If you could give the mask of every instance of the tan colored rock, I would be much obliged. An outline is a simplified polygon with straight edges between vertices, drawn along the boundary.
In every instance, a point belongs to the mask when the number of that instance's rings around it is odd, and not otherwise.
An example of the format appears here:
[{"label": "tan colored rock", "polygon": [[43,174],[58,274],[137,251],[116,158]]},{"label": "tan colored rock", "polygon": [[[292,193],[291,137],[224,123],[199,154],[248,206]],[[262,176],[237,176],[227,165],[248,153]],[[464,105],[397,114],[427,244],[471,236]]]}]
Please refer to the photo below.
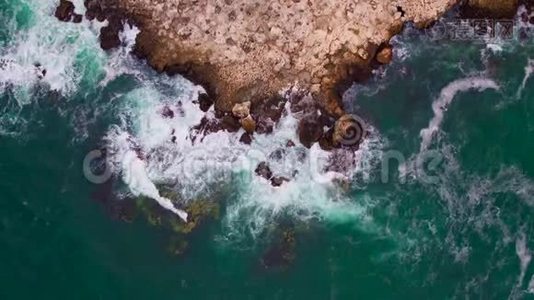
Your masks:
[{"label": "tan colored rock", "polygon": [[239,118],[243,118],[247,117],[250,113],[250,109],[251,103],[250,101],[245,101],[247,102],[240,103],[236,103],[232,109],[232,112],[235,117]]},{"label": "tan colored rock", "polygon": [[389,64],[391,61],[393,57],[393,51],[392,47],[388,45],[389,46],[386,46],[379,51],[376,57],[376,59],[379,63],[384,64]]},{"label": "tan colored rock", "polygon": [[253,119],[251,115],[248,115],[247,117],[240,119],[240,123],[243,128],[247,133],[252,134],[256,129],[256,123],[254,119]]},{"label": "tan colored rock", "polygon": [[215,109],[230,112],[236,103],[250,100],[255,102],[277,94],[281,90],[298,83],[299,87],[310,90],[312,84],[320,84],[319,89],[314,85],[314,96],[321,102],[328,113],[338,117],[344,113],[336,87],[340,84],[366,78],[361,74],[370,74],[367,69],[371,60],[375,57],[377,46],[387,41],[402,28],[403,22],[410,21],[420,24],[436,19],[460,0],[375,0],[371,1],[353,0],[127,0],[108,0],[128,17],[134,20],[142,30],[137,39],[135,52],[145,58],[156,70],[177,72],[205,87],[215,102]]}]

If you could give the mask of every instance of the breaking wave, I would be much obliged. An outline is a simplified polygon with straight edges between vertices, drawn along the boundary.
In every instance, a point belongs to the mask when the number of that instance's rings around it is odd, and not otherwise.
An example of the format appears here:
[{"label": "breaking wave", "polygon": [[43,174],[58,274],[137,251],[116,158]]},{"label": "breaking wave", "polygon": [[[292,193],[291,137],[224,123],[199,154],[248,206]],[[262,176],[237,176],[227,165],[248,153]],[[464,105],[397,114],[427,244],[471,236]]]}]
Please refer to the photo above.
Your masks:
[{"label": "breaking wave", "polygon": [[[291,115],[288,102],[286,106],[287,114],[278,122],[272,134],[266,135],[255,135],[250,145],[243,144],[239,140],[244,131],[234,132],[220,131],[207,134],[198,133],[193,129],[205,119],[215,118],[213,109],[205,113],[201,111],[195,101],[202,89],[182,80],[167,77],[161,83],[145,82],[146,86],[134,90],[123,96],[124,105],[121,113],[122,125],[114,126],[106,136],[108,153],[114,173],[121,174],[140,175],[134,180],[125,180],[132,191],[151,190],[143,193],[157,201],[159,196],[152,188],[157,185],[168,185],[179,194],[182,205],[215,191],[221,186],[230,185],[239,187],[228,203],[224,222],[229,238],[246,235],[257,236],[279,216],[286,215],[302,220],[319,219],[334,221],[360,221],[366,219],[366,208],[363,202],[358,203],[348,198],[347,193],[349,178],[354,172],[365,172],[366,168],[360,165],[343,174],[324,170],[331,153],[322,150],[316,145],[309,149],[299,144],[296,134],[297,120]],[[288,179],[280,186],[273,186],[270,181],[254,174],[259,162],[267,162],[273,174]],[[375,136],[368,139],[354,155],[364,160],[371,159],[368,155],[374,153],[370,147],[380,147],[379,136],[375,131]],[[287,148],[288,141],[294,141],[296,145]],[[165,94],[159,92],[165,89],[161,84],[169,88]],[[346,182],[344,190],[339,182]],[[132,156],[136,163],[131,163]]]}]

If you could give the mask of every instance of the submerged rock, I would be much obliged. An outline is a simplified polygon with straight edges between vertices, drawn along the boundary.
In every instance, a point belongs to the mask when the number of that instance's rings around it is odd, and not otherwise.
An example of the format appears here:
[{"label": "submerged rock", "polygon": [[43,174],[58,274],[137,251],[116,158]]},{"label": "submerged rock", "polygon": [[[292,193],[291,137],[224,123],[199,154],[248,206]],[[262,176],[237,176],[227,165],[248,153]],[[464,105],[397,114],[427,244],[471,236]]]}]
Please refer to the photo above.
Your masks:
[{"label": "submerged rock", "polygon": [[255,173],[259,176],[260,176],[268,180],[270,180],[271,179],[273,175],[271,170],[269,166],[266,162],[260,162],[255,170]]},{"label": "submerged rock", "polygon": [[173,230],[178,233],[187,234],[191,233],[195,229],[200,225],[210,219],[215,219],[219,217],[220,210],[219,203],[210,200],[200,199],[196,199],[189,202],[183,209],[188,213],[188,223],[181,222],[175,218],[170,219],[170,223]]},{"label": "submerged rock", "polygon": [[266,269],[273,269],[285,268],[291,264],[296,257],[295,252],[296,245],[295,232],[291,229],[284,229],[279,240],[274,243],[263,255],[261,259],[262,266]]},{"label": "submerged rock", "polygon": [[189,246],[188,242],[185,238],[181,237],[173,237],[169,242],[167,247],[167,251],[171,254],[175,256],[180,256],[184,254],[187,250]]}]

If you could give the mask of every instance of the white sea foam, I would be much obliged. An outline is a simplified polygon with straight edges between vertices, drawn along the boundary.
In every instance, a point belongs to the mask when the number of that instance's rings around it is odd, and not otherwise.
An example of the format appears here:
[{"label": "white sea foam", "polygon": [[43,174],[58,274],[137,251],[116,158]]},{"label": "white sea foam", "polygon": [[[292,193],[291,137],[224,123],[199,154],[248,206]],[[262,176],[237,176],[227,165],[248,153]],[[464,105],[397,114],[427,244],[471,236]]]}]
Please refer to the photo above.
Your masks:
[{"label": "white sea foam", "polygon": [[75,8],[74,12],[83,16],[85,14],[86,10],[86,8],[84,4],[84,0],[72,0],[70,1],[74,4]]},{"label": "white sea foam", "polygon": [[531,294],[534,294],[534,275],[532,275],[532,276],[529,283],[527,288],[527,292]]},{"label": "white sea foam", "polygon": [[525,73],[520,86],[517,91],[516,96],[517,99],[521,98],[522,93],[527,83],[531,76],[534,71],[534,60],[529,58],[525,67],[524,70]]},{"label": "white sea foam", "polygon": [[527,238],[525,234],[521,233],[519,237],[516,239],[516,243],[515,247],[516,249],[516,253],[519,259],[520,263],[520,274],[518,280],[517,286],[519,287],[522,286],[525,274],[529,264],[532,258],[532,254],[531,252],[527,247]]},{"label": "white sea foam", "polygon": [[156,201],[164,208],[174,213],[187,222],[187,213],[174,207],[173,203],[168,199],[160,196],[158,189],[150,179],[146,171],[146,163],[138,157],[135,151],[130,150],[125,153],[122,161],[123,179],[129,186],[133,194],[137,196],[141,195],[149,197]]},{"label": "white sea foam", "polygon": [[131,52],[135,44],[135,40],[140,31],[136,26],[125,23],[123,29],[119,34],[122,46],[117,49],[112,50],[105,66],[104,65],[106,76],[103,80],[99,82],[99,86],[105,86],[119,75],[129,74],[138,77],[142,74],[138,68],[132,68],[132,66],[139,65],[139,61],[132,57]]},{"label": "white sea foam", "polygon": [[[239,142],[243,129],[236,133],[221,131],[207,135],[191,134],[193,126],[200,124],[202,118],[213,118],[213,111],[203,112],[192,102],[203,89],[177,77],[158,76],[150,81],[145,81],[143,86],[123,96],[123,124],[112,128],[106,136],[111,163],[116,174],[130,174],[141,177],[127,183],[133,193],[148,195],[155,200],[159,199],[154,188],[159,184],[164,184],[175,189],[183,202],[192,201],[216,190],[218,186],[231,184],[238,185],[237,195],[228,202],[224,223],[228,238],[259,235],[278,215],[288,215],[303,220],[313,218],[334,221],[350,221],[370,224],[366,212],[366,201],[355,203],[346,196],[346,192],[335,182],[340,180],[348,183],[351,173],[323,172],[324,167],[328,162],[329,153],[321,150],[317,144],[308,149],[299,144],[296,132],[298,121],[289,113],[281,118],[272,134],[266,135],[256,134],[250,146]],[[261,161],[266,161],[275,176],[283,176],[291,179],[278,187],[273,187],[269,181],[254,174],[255,169]],[[371,159],[371,147],[380,147],[376,130],[356,154],[361,159]],[[140,153],[143,164],[136,160],[132,165],[133,149]],[[172,110],[174,117],[170,118],[162,115],[162,110]],[[295,147],[285,147],[289,139],[297,143]],[[355,171],[365,172],[366,168],[359,166]],[[271,155],[281,150],[282,156]],[[140,182],[144,188],[140,193]]]},{"label": "white sea foam", "polygon": [[428,126],[420,131],[420,135],[422,139],[420,147],[421,152],[428,149],[436,133],[439,129],[444,117],[447,107],[454,99],[459,92],[463,92],[474,89],[481,91],[488,89],[494,89],[498,91],[499,87],[497,83],[490,79],[479,77],[469,77],[456,80],[450,83],[441,90],[440,95],[432,104],[432,108],[434,115],[430,121]]},{"label": "white sea foam", "polygon": [[[64,95],[68,95],[76,91],[77,86],[83,76],[83,72],[77,62],[81,55],[86,55],[91,52],[93,63],[104,62],[104,57],[98,48],[97,33],[87,26],[87,20],[82,24],[66,23],[58,21],[51,13],[56,5],[55,1],[31,1],[28,5],[30,6],[34,15],[31,25],[25,30],[19,30],[4,50],[0,58],[0,62],[5,62],[5,68],[0,67],[0,88],[15,87],[16,100],[22,105],[29,103],[31,98],[31,89],[36,83],[48,85],[51,90],[59,92]],[[39,77],[40,73],[44,68],[46,75]]]}]

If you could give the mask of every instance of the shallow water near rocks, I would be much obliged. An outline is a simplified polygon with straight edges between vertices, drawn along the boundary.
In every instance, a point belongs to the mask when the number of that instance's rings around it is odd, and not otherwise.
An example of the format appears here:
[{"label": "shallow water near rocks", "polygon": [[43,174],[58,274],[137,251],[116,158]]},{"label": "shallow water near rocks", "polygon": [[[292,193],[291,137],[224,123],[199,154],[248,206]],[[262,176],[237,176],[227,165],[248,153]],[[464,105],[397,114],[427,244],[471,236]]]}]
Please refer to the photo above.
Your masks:
[{"label": "shallow water near rocks", "polygon": [[[204,116],[193,102],[200,89],[184,79],[159,75],[128,54],[137,30],[129,27],[122,35],[123,48],[107,54],[99,49],[97,35],[100,24],[85,21],[81,24],[59,23],[52,15],[54,5],[35,1],[0,1],[0,16],[6,25],[0,32],[0,60],[9,66],[0,70],[0,296],[5,299],[42,297],[119,298],[335,298],[497,298],[526,299],[534,297],[534,266],[531,261],[534,244],[534,88],[529,73],[534,46],[531,42],[503,41],[496,53],[483,43],[468,41],[430,40],[423,34],[409,34],[396,38],[396,59],[365,86],[357,86],[344,97],[347,109],[367,120],[371,134],[356,155],[360,163],[352,168],[348,187],[333,180],[338,175],[315,172],[327,154],[316,146],[309,150],[298,144],[287,150],[283,161],[271,154],[295,138],[296,121],[290,114],[282,118],[272,135],[258,136],[249,147],[239,142],[241,134],[215,133],[191,144],[189,128]],[[146,186],[123,176],[131,165],[122,160],[136,145],[143,150],[146,178],[155,186],[172,183],[183,202],[210,196],[224,204],[219,218],[204,225],[190,237],[187,252],[175,257],[166,250],[174,234],[165,228],[151,226],[142,216],[129,223],[112,218],[94,196],[105,186],[93,183],[84,176],[83,161],[88,153],[105,145],[116,151],[110,156],[116,184],[110,192],[117,201],[130,201],[136,191],[146,191]],[[265,269],[259,261],[271,244],[275,228],[288,219],[295,223],[295,259],[286,267]],[[274,173],[295,178],[277,188],[253,173],[258,162],[267,159]],[[432,170],[417,168],[417,160],[431,152],[440,160]],[[403,161],[392,160],[384,178],[380,159],[391,154],[403,156]],[[34,75],[37,62],[48,72],[41,81]],[[174,118],[165,118],[160,112],[167,106],[174,111]],[[207,164],[197,164],[193,158],[209,158]],[[318,159],[299,161],[301,155]]]}]

